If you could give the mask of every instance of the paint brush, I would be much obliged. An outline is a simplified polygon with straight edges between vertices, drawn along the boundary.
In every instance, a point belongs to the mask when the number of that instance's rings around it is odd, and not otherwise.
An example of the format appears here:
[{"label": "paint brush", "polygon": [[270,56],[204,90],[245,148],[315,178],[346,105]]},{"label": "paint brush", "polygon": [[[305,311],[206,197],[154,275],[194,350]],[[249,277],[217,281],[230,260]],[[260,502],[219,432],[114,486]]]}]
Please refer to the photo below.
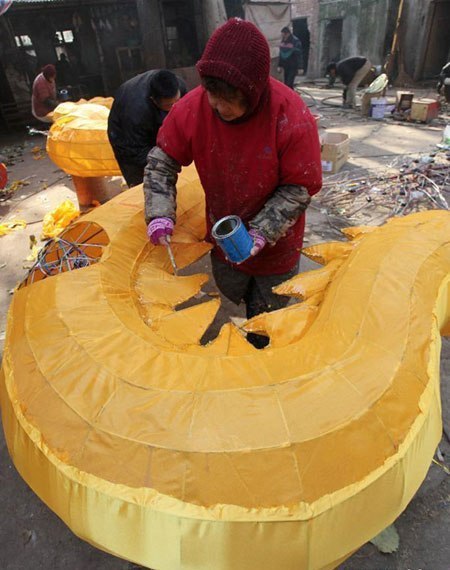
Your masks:
[{"label": "paint brush", "polygon": [[174,275],[178,277],[178,269],[173,253],[170,243],[170,236],[166,236],[166,245],[169,257],[174,271]]}]

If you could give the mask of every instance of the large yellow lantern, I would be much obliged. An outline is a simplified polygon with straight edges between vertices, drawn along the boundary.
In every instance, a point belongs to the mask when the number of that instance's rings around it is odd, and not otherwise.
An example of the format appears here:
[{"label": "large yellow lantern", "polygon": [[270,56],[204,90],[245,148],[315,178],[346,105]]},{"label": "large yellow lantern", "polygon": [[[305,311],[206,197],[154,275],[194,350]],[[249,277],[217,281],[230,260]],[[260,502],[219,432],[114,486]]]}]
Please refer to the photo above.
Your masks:
[{"label": "large yellow lantern", "polygon": [[[141,192],[133,188],[90,213],[62,235],[64,251],[56,252],[15,292],[9,315],[1,389],[3,421],[8,447],[17,469],[37,494],[82,538],[109,552],[156,570],[305,570],[333,568],[400,515],[424,479],[442,430],[439,388],[440,331],[448,333],[450,264],[450,213],[442,211],[425,212],[389,222],[381,228],[352,230],[349,242],[314,246],[306,252],[325,266],[281,285],[278,292],[297,296],[300,302],[282,310],[253,318],[244,328],[269,333],[271,342],[265,350],[256,350],[246,341],[244,331],[227,323],[215,341],[200,347],[199,339],[219,308],[216,298],[178,311],[175,307],[198,293],[206,275],[174,276],[165,247],[150,245],[146,236]],[[178,265],[183,268],[210,249],[201,239],[205,229],[203,195],[195,170],[188,168],[180,175],[177,225],[172,244]],[[97,247],[90,263],[68,257],[71,242]],[[61,264],[61,270],[51,274],[51,264]]]}]

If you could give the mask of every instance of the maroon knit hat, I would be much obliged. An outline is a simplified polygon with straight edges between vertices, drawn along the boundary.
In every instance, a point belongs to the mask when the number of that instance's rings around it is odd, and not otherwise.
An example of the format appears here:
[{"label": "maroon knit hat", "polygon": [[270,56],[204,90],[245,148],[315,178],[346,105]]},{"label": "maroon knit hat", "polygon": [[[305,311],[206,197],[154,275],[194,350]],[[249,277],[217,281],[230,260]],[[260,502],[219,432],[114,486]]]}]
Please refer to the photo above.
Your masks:
[{"label": "maroon knit hat", "polygon": [[262,94],[268,83],[270,68],[270,50],[266,39],[254,24],[237,18],[232,18],[214,32],[208,42],[201,58],[196,66],[201,77],[208,76],[220,79],[241,90],[246,97],[252,110],[256,108]]}]

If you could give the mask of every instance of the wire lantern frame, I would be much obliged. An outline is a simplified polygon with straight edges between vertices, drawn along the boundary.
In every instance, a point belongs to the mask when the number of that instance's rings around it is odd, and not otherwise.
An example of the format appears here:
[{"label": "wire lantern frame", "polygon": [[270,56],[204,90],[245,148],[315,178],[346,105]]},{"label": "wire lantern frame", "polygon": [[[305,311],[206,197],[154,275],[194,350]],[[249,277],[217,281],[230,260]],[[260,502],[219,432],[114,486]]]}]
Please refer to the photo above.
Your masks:
[{"label": "wire lantern frame", "polygon": [[60,236],[47,240],[38,254],[35,262],[22,282],[19,287],[20,288],[30,285],[36,282],[61,273],[91,266],[101,260],[104,249],[109,244],[109,239],[104,229],[94,222],[78,222],[68,227]]}]

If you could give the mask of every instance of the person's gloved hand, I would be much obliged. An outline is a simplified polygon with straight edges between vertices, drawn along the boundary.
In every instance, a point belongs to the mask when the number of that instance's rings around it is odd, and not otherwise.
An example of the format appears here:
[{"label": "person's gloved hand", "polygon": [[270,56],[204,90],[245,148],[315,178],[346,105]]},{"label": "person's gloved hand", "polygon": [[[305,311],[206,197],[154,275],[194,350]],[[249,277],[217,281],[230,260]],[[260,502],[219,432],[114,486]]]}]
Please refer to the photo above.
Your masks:
[{"label": "person's gloved hand", "polygon": [[174,223],[171,218],[164,217],[160,217],[152,219],[147,227],[147,234],[152,244],[157,245],[165,245],[167,242],[167,237],[173,234],[174,227]]},{"label": "person's gloved hand", "polygon": [[282,73],[282,68],[281,67],[277,67],[277,71],[279,74]]},{"label": "person's gloved hand", "polygon": [[253,246],[251,250],[250,255],[253,256],[257,255],[263,248],[266,244],[266,239],[258,230],[254,229],[250,229],[248,234],[252,237],[253,241]]}]

